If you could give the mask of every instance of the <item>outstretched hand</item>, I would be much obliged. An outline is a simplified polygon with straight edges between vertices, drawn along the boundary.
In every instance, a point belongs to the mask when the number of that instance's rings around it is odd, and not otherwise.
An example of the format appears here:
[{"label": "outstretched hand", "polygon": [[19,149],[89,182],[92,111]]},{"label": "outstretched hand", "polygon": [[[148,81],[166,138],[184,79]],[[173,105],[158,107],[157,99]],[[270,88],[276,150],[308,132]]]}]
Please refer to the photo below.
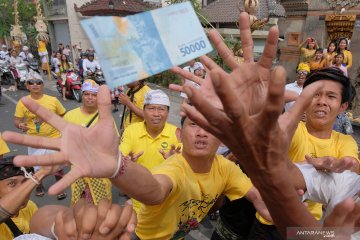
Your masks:
[{"label": "outstretched hand", "polygon": [[99,119],[97,124],[90,128],[85,128],[81,126],[66,122],[64,119],[44,108],[28,97],[20,99],[28,109],[61,132],[61,138],[48,138],[28,135],[11,132],[4,132],[2,136],[4,140],[17,144],[40,148],[58,150],[59,152],[51,154],[43,155],[17,156],[14,160],[15,164],[21,166],[42,166],[70,164],[74,167],[64,177],[49,189],[49,194],[57,194],[61,192],[78,178],[86,176],[91,177],[109,177],[113,175],[117,167],[119,152],[118,148],[119,142],[115,129],[111,112],[111,103],[110,92],[106,86],[101,86],[99,90],[97,101],[98,101]]}]

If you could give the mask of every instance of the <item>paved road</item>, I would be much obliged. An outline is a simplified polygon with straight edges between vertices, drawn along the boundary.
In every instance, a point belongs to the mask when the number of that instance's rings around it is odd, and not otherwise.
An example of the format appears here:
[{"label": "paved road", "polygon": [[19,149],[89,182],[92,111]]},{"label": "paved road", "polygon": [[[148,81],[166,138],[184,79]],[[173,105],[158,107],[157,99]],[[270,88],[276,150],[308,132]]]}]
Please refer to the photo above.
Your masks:
[{"label": "paved road", "polygon": [[[13,124],[13,117],[16,104],[21,97],[28,95],[28,91],[19,91],[15,92],[5,91],[3,93],[2,102],[6,105],[0,105],[0,133],[6,130],[19,131]],[[172,92],[167,89],[163,89],[170,97],[171,104],[169,118],[169,122],[177,126],[180,126],[180,118],[179,114],[180,110],[180,105],[182,100],[177,93]],[[193,231],[184,239],[191,240],[195,239],[198,240],[206,240],[210,238],[215,223],[207,218],[202,221],[198,231]],[[57,96],[66,108],[67,110],[71,110],[81,105],[73,100],[63,101],[56,89],[55,80],[50,81],[46,80],[45,83],[45,93],[53,96]],[[55,196],[51,196],[47,194],[41,198],[35,196],[35,194],[32,194],[31,199],[39,206],[43,206],[49,204],[59,204],[69,206],[70,204],[70,189],[67,190],[68,197],[64,200],[58,201]],[[9,145],[12,154],[27,154],[27,150],[26,147],[10,144]],[[123,204],[126,199],[127,198],[119,196],[117,189],[113,189],[113,202],[117,202]],[[47,188],[52,185],[56,180],[52,177],[45,179],[44,185]],[[121,111],[113,114],[113,115],[118,127],[119,125]],[[154,89],[159,88],[159,86],[153,85],[149,86]]]}]

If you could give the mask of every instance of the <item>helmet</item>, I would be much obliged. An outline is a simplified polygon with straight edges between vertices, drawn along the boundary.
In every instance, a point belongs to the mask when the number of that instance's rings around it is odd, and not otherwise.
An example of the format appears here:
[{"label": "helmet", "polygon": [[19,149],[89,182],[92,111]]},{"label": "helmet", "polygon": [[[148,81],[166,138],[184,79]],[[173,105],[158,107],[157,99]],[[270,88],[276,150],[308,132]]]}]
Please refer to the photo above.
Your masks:
[{"label": "helmet", "polygon": [[86,55],[89,57],[94,57],[94,53],[91,53],[91,52]]},{"label": "helmet", "polygon": [[26,46],[25,46],[21,49],[24,51],[28,51],[30,49]]},{"label": "helmet", "polygon": [[84,57],[83,56],[87,57],[89,55],[85,52],[81,52],[80,55],[80,57]]}]

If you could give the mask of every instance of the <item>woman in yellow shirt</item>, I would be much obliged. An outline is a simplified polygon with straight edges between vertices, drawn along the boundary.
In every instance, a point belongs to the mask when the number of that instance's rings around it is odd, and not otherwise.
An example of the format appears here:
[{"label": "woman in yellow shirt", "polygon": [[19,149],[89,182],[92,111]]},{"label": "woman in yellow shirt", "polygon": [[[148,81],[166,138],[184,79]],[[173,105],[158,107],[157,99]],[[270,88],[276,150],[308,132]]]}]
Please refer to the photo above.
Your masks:
[{"label": "woman in yellow shirt", "polygon": [[310,62],[309,64],[310,68],[310,71],[314,71],[325,67],[326,66],[326,62],[324,58],[323,57],[323,50],[322,48],[318,48],[316,51],[315,56]]},{"label": "woman in yellow shirt", "polygon": [[337,50],[337,45],[336,41],[331,41],[328,45],[327,49],[324,49],[324,58],[326,61],[326,67],[330,67],[332,66],[335,59],[336,54],[337,56],[336,48]]},{"label": "woman in yellow shirt", "polygon": [[339,39],[339,40],[337,52],[345,54],[344,55],[344,61],[343,59],[344,66],[346,66],[348,70],[352,67],[352,53],[348,50],[347,49],[348,45],[348,41],[347,38],[343,38],[345,37]]},{"label": "woman in yellow shirt", "polygon": [[[318,47],[318,46],[315,39],[310,37],[304,41],[304,42],[299,45],[299,48],[301,52],[301,57],[300,62],[303,62],[308,63],[312,60],[315,55],[316,50]],[[307,43],[306,47],[303,46]]]}]

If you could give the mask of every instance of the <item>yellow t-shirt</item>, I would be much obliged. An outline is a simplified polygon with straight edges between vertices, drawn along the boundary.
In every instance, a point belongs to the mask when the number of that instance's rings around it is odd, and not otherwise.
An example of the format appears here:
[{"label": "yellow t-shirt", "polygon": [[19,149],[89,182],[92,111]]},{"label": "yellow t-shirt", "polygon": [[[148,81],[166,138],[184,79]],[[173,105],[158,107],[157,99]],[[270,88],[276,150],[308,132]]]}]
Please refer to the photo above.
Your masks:
[{"label": "yellow t-shirt", "polygon": [[310,49],[312,50],[303,47],[302,49],[301,47],[301,62],[309,63],[313,58],[315,56],[316,50],[317,49]]},{"label": "yellow t-shirt", "polygon": [[[95,116],[96,112],[92,114],[86,114],[82,112],[80,107],[77,108],[72,110],[68,112],[64,115],[64,120],[65,120],[72,123],[86,127],[93,117]],[[111,181],[107,178],[101,178],[102,184],[104,186],[107,198],[110,200],[112,199],[112,194],[111,190],[112,186]],[[85,181],[88,185],[90,189],[92,196],[96,195],[96,186],[92,186],[90,178],[86,177],[84,179]],[[74,196],[75,188],[75,183],[71,184],[71,188],[72,196],[71,203],[73,206],[76,202],[73,197]],[[93,121],[90,126],[92,126],[98,122],[98,115]],[[93,202],[97,205],[96,199],[93,198]],[[119,134],[117,128],[116,129],[117,134],[119,137]]]},{"label": "yellow t-shirt", "polygon": [[[21,118],[25,118],[27,125],[29,129],[26,134],[54,138],[60,137],[60,132],[50,125],[45,122],[27,109],[21,101],[19,101],[16,106],[15,117]],[[66,110],[57,98],[44,94],[42,98],[35,100],[34,98],[33,100],[50,111],[59,115],[63,115],[66,111]]]},{"label": "yellow t-shirt", "polygon": [[46,43],[45,42],[40,40],[38,43],[38,52],[42,53],[47,52],[46,45]]},{"label": "yellow t-shirt", "polygon": [[[144,85],[141,89],[134,94],[133,104],[137,107],[141,109],[143,109],[145,96],[148,91],[151,90],[147,85]],[[125,116],[124,128],[128,127],[131,124],[144,121],[143,120],[143,119],[139,117],[133,112],[130,114],[129,107],[128,109],[126,106],[125,114],[124,112]],[[131,122],[130,119],[130,115],[131,115]]]},{"label": "yellow t-shirt", "polygon": [[[163,150],[168,153],[173,143],[176,147],[180,144],[176,136],[176,131],[177,127],[171,124],[166,123],[162,132],[155,138],[152,137],[147,133],[144,121],[138,123],[134,123],[127,127],[123,133],[120,145],[120,150],[125,156],[132,152],[136,154],[144,150],[144,153],[138,158],[137,163],[138,163],[144,166],[148,169],[151,169],[156,166],[164,162],[164,158],[159,151]],[[133,207],[136,212],[140,209],[141,203],[133,199]]]},{"label": "yellow t-shirt", "polygon": [[[331,156],[339,159],[347,156],[355,158],[359,161],[358,156],[358,147],[356,142],[351,135],[345,135],[336,131],[332,131],[331,137],[328,139],[320,139],[315,137],[308,133],[305,122],[300,122],[294,135],[289,149],[289,158],[295,163],[301,162],[305,160],[305,155],[309,155],[315,157],[320,157]],[[316,219],[320,219],[322,215],[322,206],[321,204],[308,201],[308,209]],[[271,223],[260,217],[257,212],[257,216],[260,222],[264,224],[271,224]]]},{"label": "yellow t-shirt", "polygon": [[346,50],[343,51],[344,57],[343,63],[346,65],[347,69],[351,68],[352,66],[352,53],[350,51]]},{"label": "yellow t-shirt", "polygon": [[217,199],[221,194],[225,194],[231,201],[243,197],[249,191],[252,186],[250,179],[232,162],[219,155],[215,156],[210,172],[206,173],[194,173],[189,165],[181,154],[175,154],[160,165],[151,170],[153,174],[162,174],[168,176],[171,180],[173,187],[170,194],[162,204],[150,206],[143,204],[138,214],[138,224],[136,229],[136,233],[139,238],[143,240],[149,239],[154,240],[182,239],[189,231],[197,228],[200,222],[206,215]]},{"label": "yellow t-shirt", "polygon": [[[38,209],[35,203],[30,200],[29,200],[25,208],[21,209],[19,212],[18,216],[16,217],[11,218],[16,225],[19,229],[22,232],[27,234],[30,233],[30,221],[32,217],[34,214]],[[0,239],[3,240],[10,240],[14,239],[14,237],[11,231],[5,223],[1,223],[3,224],[0,224]]]},{"label": "yellow t-shirt", "polygon": [[0,133],[0,155],[6,154],[6,153],[10,152],[10,151],[5,141],[2,139],[2,138]]}]

